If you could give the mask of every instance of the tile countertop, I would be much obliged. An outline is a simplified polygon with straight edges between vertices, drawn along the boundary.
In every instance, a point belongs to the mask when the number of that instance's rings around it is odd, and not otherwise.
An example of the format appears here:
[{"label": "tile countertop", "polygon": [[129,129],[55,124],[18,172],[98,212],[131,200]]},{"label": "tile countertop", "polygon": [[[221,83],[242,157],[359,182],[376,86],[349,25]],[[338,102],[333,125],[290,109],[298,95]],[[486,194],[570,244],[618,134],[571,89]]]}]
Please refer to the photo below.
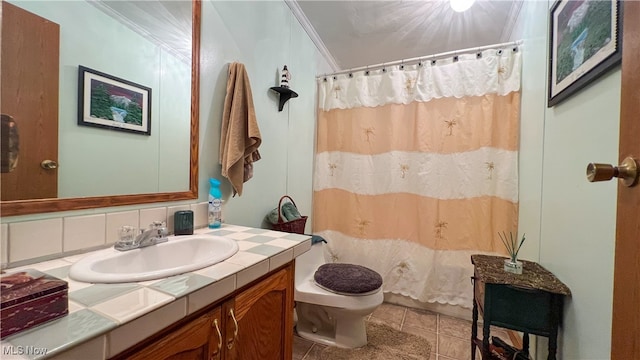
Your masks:
[{"label": "tile countertop", "polygon": [[69,286],[69,315],[2,339],[0,350],[0,356],[4,359],[34,359],[55,358],[62,353],[60,358],[77,359],[102,359],[111,357],[180,319],[218,300],[250,282],[283,265],[310,249],[311,236],[224,224],[220,229],[197,229],[194,234],[212,234],[228,237],[237,241],[240,250],[227,260],[193,272],[145,282],[112,284],[96,284],[79,282],[69,279],[69,267],[88,253],[6,270],[9,273],[29,268],[36,269],[67,281]]}]

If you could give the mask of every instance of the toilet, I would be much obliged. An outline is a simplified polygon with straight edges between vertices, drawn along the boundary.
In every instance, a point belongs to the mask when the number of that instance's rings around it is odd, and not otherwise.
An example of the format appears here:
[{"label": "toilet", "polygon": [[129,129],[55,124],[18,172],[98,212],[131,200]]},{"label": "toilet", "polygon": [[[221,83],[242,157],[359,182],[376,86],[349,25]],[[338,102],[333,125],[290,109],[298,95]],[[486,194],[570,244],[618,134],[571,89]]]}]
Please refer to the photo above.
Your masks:
[{"label": "toilet", "polygon": [[[331,291],[317,283],[314,276],[319,267],[325,264],[324,249],[324,242],[319,242],[311,246],[310,250],[296,258],[294,299],[296,303],[296,309],[297,321],[296,328],[298,335],[306,339],[322,344],[344,348],[354,348],[361,347],[367,344],[367,338],[365,320],[383,301],[383,292],[381,286],[368,292],[356,295]],[[371,269],[363,268],[373,273]]]}]

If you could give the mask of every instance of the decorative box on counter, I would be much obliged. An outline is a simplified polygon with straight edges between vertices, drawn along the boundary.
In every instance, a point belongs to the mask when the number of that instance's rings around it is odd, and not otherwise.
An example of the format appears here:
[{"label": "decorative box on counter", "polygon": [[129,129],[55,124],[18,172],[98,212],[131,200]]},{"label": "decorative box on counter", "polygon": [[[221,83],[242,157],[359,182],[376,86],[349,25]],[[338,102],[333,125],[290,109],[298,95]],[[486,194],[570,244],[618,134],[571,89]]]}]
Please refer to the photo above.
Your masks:
[{"label": "decorative box on counter", "polygon": [[68,286],[67,282],[33,269],[29,269],[18,272],[0,275],[0,295],[1,299],[0,310],[0,337],[4,337],[33,327],[42,323],[64,316],[68,314]]}]

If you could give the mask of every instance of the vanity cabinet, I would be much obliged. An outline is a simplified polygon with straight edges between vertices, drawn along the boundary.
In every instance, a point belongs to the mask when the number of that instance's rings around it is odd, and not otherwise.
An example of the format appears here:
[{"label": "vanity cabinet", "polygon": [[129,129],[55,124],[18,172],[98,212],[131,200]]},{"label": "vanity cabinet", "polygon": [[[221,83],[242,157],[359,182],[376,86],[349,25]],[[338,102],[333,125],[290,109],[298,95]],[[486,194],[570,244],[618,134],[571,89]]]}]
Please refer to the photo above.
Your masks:
[{"label": "vanity cabinet", "polygon": [[220,302],[216,302],[194,316],[174,325],[116,356],[115,359],[161,359],[184,360],[188,359],[235,360],[288,360],[292,359],[293,333],[293,288],[294,270],[292,262],[284,267],[235,292]]},{"label": "vanity cabinet", "polygon": [[222,323],[221,308],[219,307],[209,312],[200,316],[184,325],[160,339],[126,357],[131,360],[156,359],[178,360],[195,359],[200,359],[221,360],[222,340],[218,332]]},{"label": "vanity cabinet", "polygon": [[226,339],[225,360],[276,360],[292,358],[293,325],[293,272],[291,268],[286,268],[277,272],[266,279],[243,291],[223,305],[223,311],[226,317],[225,335]]}]

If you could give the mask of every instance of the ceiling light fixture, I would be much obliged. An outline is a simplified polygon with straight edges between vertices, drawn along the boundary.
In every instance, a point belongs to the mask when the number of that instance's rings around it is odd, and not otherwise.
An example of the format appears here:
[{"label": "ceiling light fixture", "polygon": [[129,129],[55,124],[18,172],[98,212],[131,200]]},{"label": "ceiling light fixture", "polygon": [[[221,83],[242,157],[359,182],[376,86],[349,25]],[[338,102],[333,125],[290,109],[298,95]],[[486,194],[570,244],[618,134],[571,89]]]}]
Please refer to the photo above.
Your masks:
[{"label": "ceiling light fixture", "polygon": [[467,10],[474,4],[475,0],[450,0],[450,5],[453,10],[457,12],[463,12]]}]

